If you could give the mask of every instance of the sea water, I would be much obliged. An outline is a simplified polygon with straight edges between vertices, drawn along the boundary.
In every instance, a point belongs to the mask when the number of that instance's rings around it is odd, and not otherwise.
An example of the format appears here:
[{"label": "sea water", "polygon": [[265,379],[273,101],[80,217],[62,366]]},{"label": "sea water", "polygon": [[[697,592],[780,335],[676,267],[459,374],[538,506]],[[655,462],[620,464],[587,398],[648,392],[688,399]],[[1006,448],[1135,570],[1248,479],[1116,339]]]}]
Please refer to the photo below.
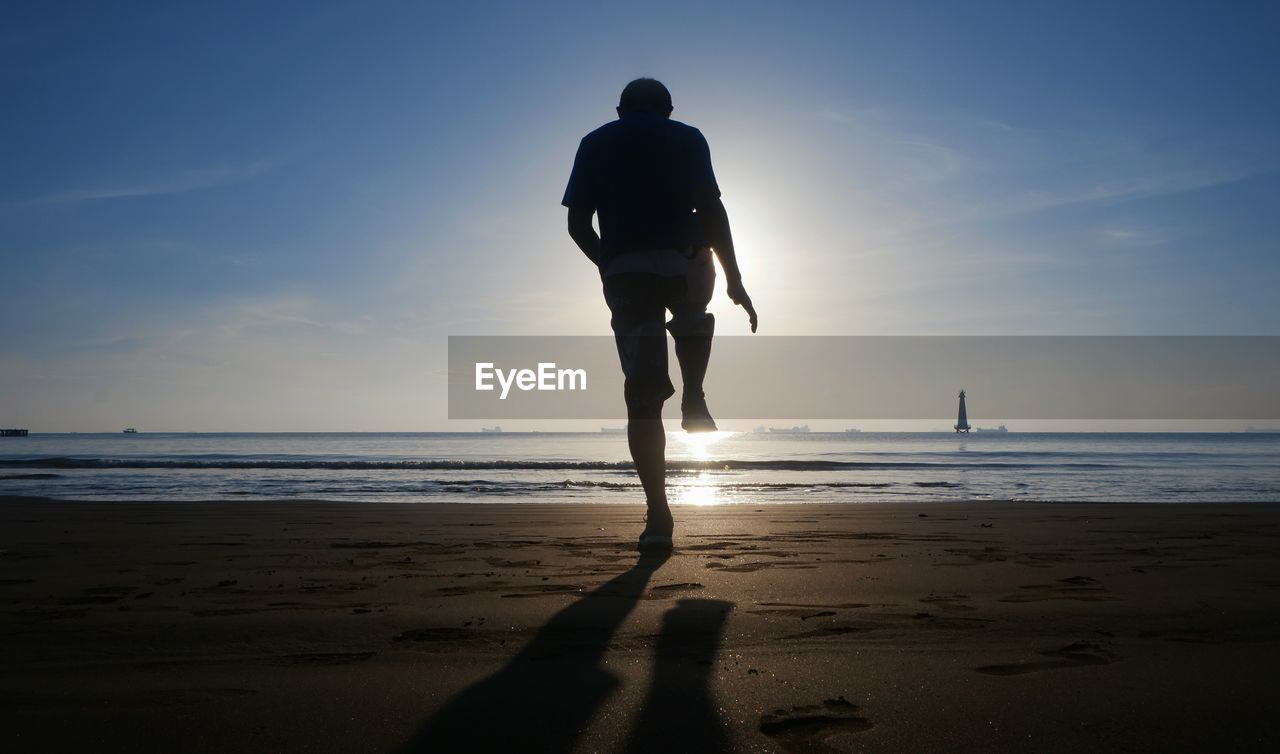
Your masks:
[{"label": "sea water", "polygon": [[[0,494],[88,500],[299,500],[422,502],[640,502],[643,498],[631,465],[624,434],[593,433],[142,433],[134,434],[41,434],[0,440]],[[961,435],[942,433],[822,433],[794,434],[720,433],[692,436],[675,431],[668,436],[669,496],[674,503],[706,504],[968,500],[1128,502],[1280,501],[1280,433],[1000,433]]]}]

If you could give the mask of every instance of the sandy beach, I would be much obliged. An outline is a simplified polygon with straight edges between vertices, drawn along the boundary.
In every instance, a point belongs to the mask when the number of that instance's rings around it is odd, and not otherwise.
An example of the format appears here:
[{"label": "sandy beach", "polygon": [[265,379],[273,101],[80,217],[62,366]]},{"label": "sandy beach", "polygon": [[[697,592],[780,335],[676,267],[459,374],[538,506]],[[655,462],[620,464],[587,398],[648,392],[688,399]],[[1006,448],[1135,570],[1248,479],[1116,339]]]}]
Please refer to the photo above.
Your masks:
[{"label": "sandy beach", "polygon": [[1274,707],[1280,663],[1280,506],[1234,505],[984,503],[680,507],[675,554],[642,560],[632,551],[641,508],[627,505],[239,503],[74,503],[12,498],[0,501],[0,594],[3,668],[0,748],[9,752],[67,750],[160,751],[1273,751],[1280,741]]}]

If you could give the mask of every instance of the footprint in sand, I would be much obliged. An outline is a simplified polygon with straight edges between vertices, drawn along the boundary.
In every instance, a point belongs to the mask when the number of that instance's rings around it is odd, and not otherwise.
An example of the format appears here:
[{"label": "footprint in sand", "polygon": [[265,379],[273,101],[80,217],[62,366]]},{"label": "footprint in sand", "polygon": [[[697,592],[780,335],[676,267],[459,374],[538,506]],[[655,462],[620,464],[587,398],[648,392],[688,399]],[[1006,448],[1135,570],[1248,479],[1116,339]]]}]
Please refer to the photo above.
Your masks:
[{"label": "footprint in sand", "polygon": [[855,609],[871,607],[871,603],[812,603],[790,602],[757,602],[757,606],[764,607],[793,608],[805,612],[821,609]]},{"label": "footprint in sand", "polygon": [[950,555],[968,559],[954,562],[941,562],[940,565],[972,565],[1003,562],[1009,558],[1009,552],[1003,548],[995,546],[986,546],[979,548],[946,548],[945,552]]},{"label": "footprint in sand", "polygon": [[730,565],[726,565],[714,562],[705,564],[706,568],[732,573],[748,573],[757,571],[771,567],[774,564],[767,562],[760,562],[759,561]]},{"label": "footprint in sand", "polygon": [[959,612],[975,610],[974,606],[967,604],[970,599],[967,595],[957,593],[950,595],[932,595],[928,597],[920,599],[920,602],[936,606],[946,612]]},{"label": "footprint in sand", "polygon": [[708,542],[684,546],[682,550],[694,552],[716,550],[740,550],[745,549],[749,550],[755,548],[742,545],[740,542],[729,540],[722,540],[720,541]]},{"label": "footprint in sand", "polygon": [[82,589],[80,596],[61,600],[60,604],[67,605],[111,604],[119,601],[129,594],[137,591],[137,587],[127,586],[103,586]]},{"label": "footprint in sand", "polygon": [[1077,642],[1058,649],[1042,651],[1042,655],[1051,659],[1033,662],[992,665],[975,668],[978,673],[1001,676],[1011,676],[1056,669],[1109,664],[1117,660],[1117,657],[1096,643],[1090,642]]},{"label": "footprint in sand", "polygon": [[701,583],[691,582],[667,584],[651,587],[641,598],[647,600],[658,600],[674,598],[684,593],[703,589],[705,587]]},{"label": "footprint in sand", "polygon": [[443,644],[476,643],[483,640],[480,632],[474,629],[450,627],[430,627],[407,630],[393,636],[391,641],[410,643]]},{"label": "footprint in sand", "polygon": [[783,750],[792,754],[824,754],[842,751],[828,744],[828,740],[840,735],[863,732],[873,727],[873,723],[857,714],[859,708],[842,697],[828,699],[818,705],[796,706],[786,709],[778,709],[761,716],[760,731],[773,739]]},{"label": "footprint in sand", "polygon": [[500,594],[500,598],[506,599],[513,598],[529,598],[545,596],[552,596],[566,594],[575,594],[584,592],[584,587],[572,584],[542,584],[538,585],[531,585],[523,587],[524,591]]},{"label": "footprint in sand", "polygon": [[1099,601],[1115,599],[1113,595],[1095,579],[1085,576],[1074,576],[1057,581],[1052,584],[1037,584],[1020,586],[1021,593],[1006,596],[998,599],[999,602],[1012,603],[1025,603],[1052,600]]},{"label": "footprint in sand", "polygon": [[372,659],[377,653],[372,651],[365,652],[313,653],[287,655],[276,659],[276,664],[295,665],[332,666],[362,662]]}]

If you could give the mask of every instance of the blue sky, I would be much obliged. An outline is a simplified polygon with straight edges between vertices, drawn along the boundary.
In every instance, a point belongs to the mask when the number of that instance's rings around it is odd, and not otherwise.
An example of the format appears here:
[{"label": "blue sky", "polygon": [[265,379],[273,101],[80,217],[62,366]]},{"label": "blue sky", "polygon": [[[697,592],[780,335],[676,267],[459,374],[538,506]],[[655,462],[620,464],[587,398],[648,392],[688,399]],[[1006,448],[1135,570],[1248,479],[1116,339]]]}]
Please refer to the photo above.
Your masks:
[{"label": "blue sky", "polygon": [[[609,323],[594,272],[567,239],[559,199],[579,137],[607,120],[626,80],[648,74],[669,84],[679,119],[700,127],[708,139],[764,334],[1278,334],[1280,111],[1276,5],[1264,3],[161,3],[14,3],[0,10],[0,80],[7,114],[0,121],[0,239],[6,303],[0,322],[0,419],[41,430],[419,430],[448,428],[443,373],[448,334],[606,334]],[[724,333],[746,333],[745,319],[722,296],[715,306]]]}]

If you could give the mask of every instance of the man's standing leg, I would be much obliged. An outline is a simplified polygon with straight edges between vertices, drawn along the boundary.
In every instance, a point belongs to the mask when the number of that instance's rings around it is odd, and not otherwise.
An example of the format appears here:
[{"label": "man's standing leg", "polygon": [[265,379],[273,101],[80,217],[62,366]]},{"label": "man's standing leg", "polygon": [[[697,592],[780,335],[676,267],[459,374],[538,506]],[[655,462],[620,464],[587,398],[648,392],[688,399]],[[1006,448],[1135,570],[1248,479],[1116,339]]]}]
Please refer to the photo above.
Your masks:
[{"label": "man's standing leg", "polygon": [[661,415],[662,403],[655,406],[630,408],[627,430],[629,448],[646,498],[647,510],[645,530],[641,537],[642,547],[648,538],[644,535],[667,538],[666,544],[670,544],[674,523],[665,492],[665,431]]}]

